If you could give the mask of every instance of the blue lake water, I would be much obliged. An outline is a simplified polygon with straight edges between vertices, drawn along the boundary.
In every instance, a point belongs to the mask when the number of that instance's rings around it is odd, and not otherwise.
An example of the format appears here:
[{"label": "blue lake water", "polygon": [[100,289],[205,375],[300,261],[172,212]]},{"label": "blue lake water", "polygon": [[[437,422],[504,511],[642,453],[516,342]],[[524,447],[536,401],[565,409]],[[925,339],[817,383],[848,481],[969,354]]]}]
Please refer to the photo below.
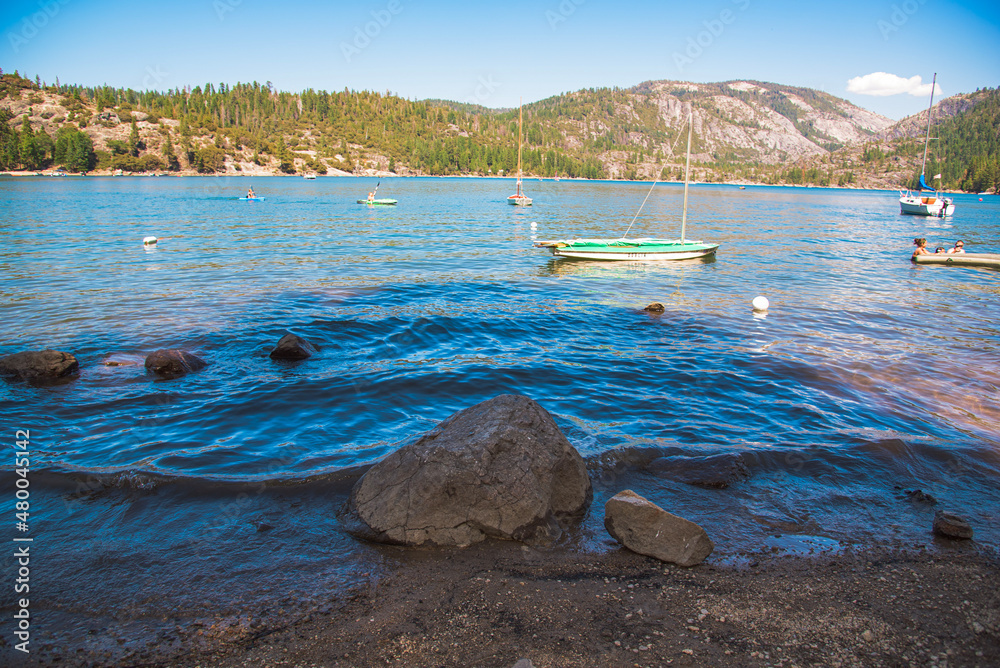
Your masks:
[{"label": "blue lake water", "polygon": [[[980,545],[1000,542],[1000,271],[910,264],[913,237],[928,237],[931,248],[963,238],[969,251],[1000,252],[1000,196],[957,196],[957,214],[945,220],[902,216],[893,192],[699,185],[691,188],[687,237],[722,243],[716,259],[671,263],[604,263],[555,259],[533,239],[619,235],[628,227],[650,184],[528,180],[532,208],[507,206],[511,180],[383,178],[377,195],[400,200],[396,208],[357,205],[376,180],[345,178],[0,178],[0,354],[50,348],[72,352],[81,362],[80,378],[54,387],[0,382],[7,432],[30,428],[41,526],[63,555],[55,558],[49,592],[72,599],[96,580],[113,588],[123,563],[153,563],[135,577],[149,589],[168,588],[222,557],[240,564],[239,575],[214,573],[218,597],[231,599],[251,580],[259,591],[288,591],[266,547],[280,535],[305,573],[346,587],[359,546],[340,532],[334,516],[356,467],[369,464],[457,411],[502,393],[525,393],[546,408],[591,466],[596,499],[578,545],[601,550],[603,501],[626,486],[707,527],[722,555],[785,533],[836,542],[891,540],[933,546],[929,528],[934,509],[951,509],[973,522]],[[647,465],[656,458],[742,452],[752,478],[722,491],[665,480]],[[679,236],[682,187],[658,184],[632,228],[632,236]],[[141,365],[146,354],[160,348],[184,348],[210,362],[206,370],[173,380],[154,380]],[[274,363],[267,354],[286,331],[320,345],[317,356],[296,364]],[[902,490],[917,488],[935,496],[937,505],[912,503]],[[754,315],[749,302],[761,294],[772,303],[767,315]],[[132,588],[106,604],[140,606]],[[237,201],[251,183],[266,202]],[[163,554],[198,556],[182,568]],[[642,311],[653,300],[666,306],[662,315]],[[6,461],[2,494],[14,488]],[[142,246],[148,234],[162,239],[153,250]]]}]

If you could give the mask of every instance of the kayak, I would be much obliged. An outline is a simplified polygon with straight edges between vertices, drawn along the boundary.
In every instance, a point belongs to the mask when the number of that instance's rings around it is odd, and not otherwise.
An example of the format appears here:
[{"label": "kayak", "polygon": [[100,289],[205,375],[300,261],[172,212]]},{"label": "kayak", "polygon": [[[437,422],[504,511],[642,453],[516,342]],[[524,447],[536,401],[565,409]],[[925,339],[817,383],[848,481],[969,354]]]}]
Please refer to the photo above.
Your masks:
[{"label": "kayak", "polygon": [[261,201],[265,200],[265,196],[257,196],[253,197],[243,197],[239,198],[239,200],[244,201]]},{"label": "kayak", "polygon": [[378,205],[396,205],[398,200],[385,198],[375,199],[369,202],[369,200],[365,199],[361,199],[357,200],[357,203],[365,204]]}]

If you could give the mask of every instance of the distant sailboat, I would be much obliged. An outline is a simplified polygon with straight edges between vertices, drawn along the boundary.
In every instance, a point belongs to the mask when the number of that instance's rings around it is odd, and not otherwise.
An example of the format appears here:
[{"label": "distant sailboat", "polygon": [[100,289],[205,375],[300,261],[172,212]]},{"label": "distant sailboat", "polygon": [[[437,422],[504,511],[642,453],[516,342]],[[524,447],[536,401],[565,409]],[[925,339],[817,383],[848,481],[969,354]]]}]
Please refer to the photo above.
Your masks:
[{"label": "distant sailboat", "polygon": [[[553,255],[561,257],[598,260],[630,260],[634,261],[661,260],[682,260],[706,257],[715,254],[720,245],[686,239],[686,226],[692,131],[693,127],[693,111],[689,115],[689,133],[688,137],[681,235],[680,239],[644,238],[628,239],[627,235],[632,225],[620,239],[609,238],[537,241],[534,246],[549,248]],[[650,194],[657,183],[655,179]]]},{"label": "distant sailboat", "polygon": [[507,198],[507,202],[512,205],[523,206],[528,206],[532,205],[532,199],[524,194],[522,188],[522,135],[523,113],[519,103],[519,125],[518,148],[518,165],[516,189],[516,193]]},{"label": "distant sailboat", "polygon": [[[899,201],[902,214],[930,216],[939,216],[952,215],[956,209],[952,199],[939,197],[936,190],[925,183],[925,171],[929,140],[934,93],[936,86],[936,72],[933,78],[928,113],[924,152],[919,180],[920,192],[912,193],[908,190],[900,192],[900,197]],[[942,176],[938,174],[933,178],[938,179]]]}]

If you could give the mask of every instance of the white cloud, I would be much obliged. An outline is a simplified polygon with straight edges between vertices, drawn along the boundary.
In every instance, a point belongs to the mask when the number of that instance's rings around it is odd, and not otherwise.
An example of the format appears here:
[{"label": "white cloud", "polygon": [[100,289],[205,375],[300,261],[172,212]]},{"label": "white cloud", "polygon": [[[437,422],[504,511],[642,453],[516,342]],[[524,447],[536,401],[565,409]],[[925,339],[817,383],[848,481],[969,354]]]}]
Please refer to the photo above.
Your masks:
[{"label": "white cloud", "polygon": [[[893,74],[882,72],[876,72],[853,78],[847,81],[847,91],[855,94],[878,96],[889,96],[907,93],[913,96],[925,97],[930,95],[932,84],[923,84],[921,76],[917,75],[907,79]],[[942,92],[940,85],[936,85],[934,91],[939,96]]]}]

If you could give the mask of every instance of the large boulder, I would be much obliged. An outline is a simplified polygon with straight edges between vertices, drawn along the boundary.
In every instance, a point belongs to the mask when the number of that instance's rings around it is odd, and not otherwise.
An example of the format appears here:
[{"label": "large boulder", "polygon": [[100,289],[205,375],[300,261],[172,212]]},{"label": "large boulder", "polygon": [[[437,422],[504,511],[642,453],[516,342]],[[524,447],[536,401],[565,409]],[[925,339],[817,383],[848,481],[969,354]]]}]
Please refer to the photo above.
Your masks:
[{"label": "large boulder", "polygon": [[174,378],[194,371],[198,371],[207,366],[206,362],[197,356],[180,349],[160,349],[148,355],[145,361],[145,368],[150,372],[166,378]]},{"label": "large boulder", "polygon": [[54,350],[45,350],[41,351],[26,351],[5,356],[0,359],[0,375],[12,376],[18,379],[35,382],[44,381],[53,381],[66,378],[76,373],[79,369],[78,361],[72,354]]},{"label": "large boulder", "polygon": [[670,513],[630,490],[624,490],[608,500],[605,506],[605,526],[610,535],[627,548],[635,552],[686,567],[699,564],[713,551],[714,546],[707,534],[699,525]]},{"label": "large boulder", "polygon": [[315,347],[306,340],[294,334],[288,333],[283,336],[278,342],[276,346],[270,353],[270,358],[275,360],[296,361],[310,358],[315,351]]},{"label": "large boulder", "polygon": [[584,460],[559,430],[550,414],[528,396],[502,395],[456,413],[417,440],[392,453],[369,469],[353,488],[345,517],[351,533],[375,541],[408,545],[433,544],[447,546],[464,546],[484,540],[488,536],[534,543],[548,543],[562,534],[566,520],[586,509],[593,494]]}]

